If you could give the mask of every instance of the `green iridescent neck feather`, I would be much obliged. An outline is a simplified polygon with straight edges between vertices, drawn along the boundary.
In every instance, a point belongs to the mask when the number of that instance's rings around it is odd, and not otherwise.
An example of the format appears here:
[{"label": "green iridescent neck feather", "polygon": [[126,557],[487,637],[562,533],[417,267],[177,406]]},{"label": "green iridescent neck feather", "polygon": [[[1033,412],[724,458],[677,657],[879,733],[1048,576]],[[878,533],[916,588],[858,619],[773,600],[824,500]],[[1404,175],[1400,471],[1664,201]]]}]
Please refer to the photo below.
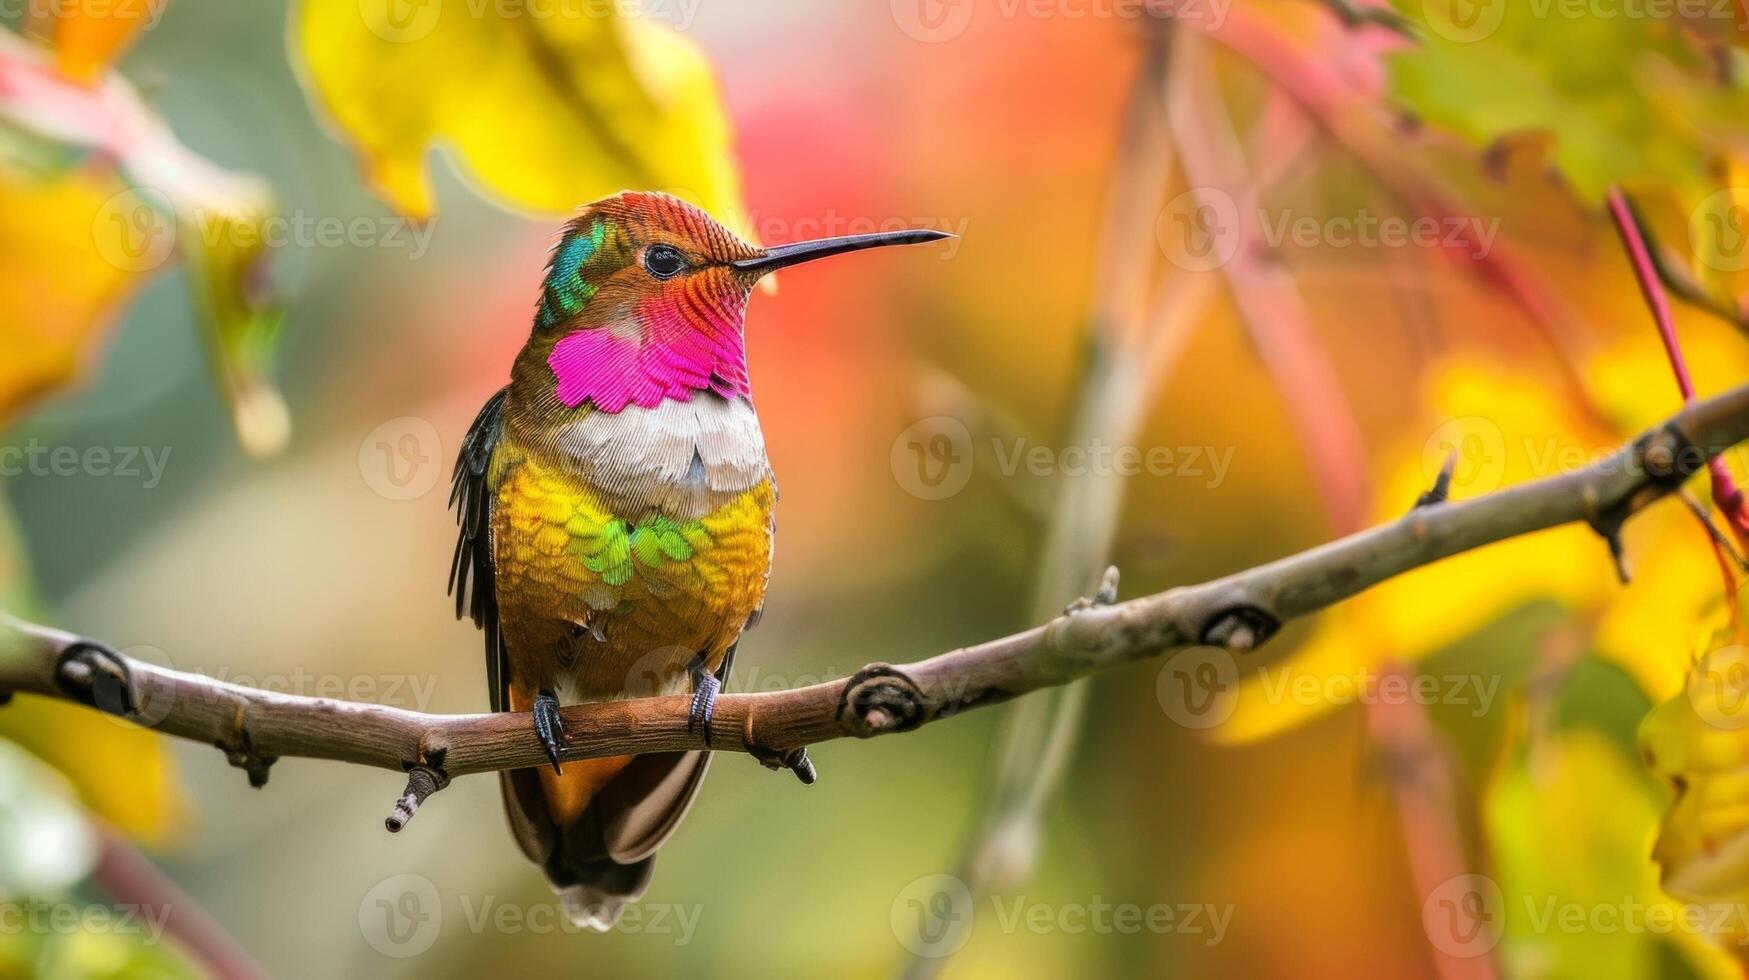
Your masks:
[{"label": "green iridescent neck feather", "polygon": [[612,236],[615,240],[611,245],[608,222],[594,219],[587,228],[574,226],[568,229],[553,253],[543,285],[535,322],[536,328],[544,330],[562,323],[578,314],[594,295],[598,287],[588,274],[591,265],[600,265],[608,252],[617,247],[617,235]]}]

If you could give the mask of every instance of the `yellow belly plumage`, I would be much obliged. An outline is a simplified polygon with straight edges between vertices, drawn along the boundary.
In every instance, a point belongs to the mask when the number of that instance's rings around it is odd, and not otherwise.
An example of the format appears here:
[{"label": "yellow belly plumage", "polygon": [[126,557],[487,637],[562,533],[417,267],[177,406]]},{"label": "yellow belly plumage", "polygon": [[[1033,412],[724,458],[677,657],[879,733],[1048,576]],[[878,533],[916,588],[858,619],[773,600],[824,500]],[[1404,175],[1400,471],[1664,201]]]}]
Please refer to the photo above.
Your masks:
[{"label": "yellow belly plumage", "polygon": [[654,511],[630,516],[609,511],[600,495],[566,468],[511,450],[496,459],[493,546],[512,704],[525,703],[541,687],[555,690],[563,702],[652,695],[682,689],[687,661],[702,651],[713,670],[762,602],[771,561],[774,487],[764,479],[701,517],[685,520]]}]

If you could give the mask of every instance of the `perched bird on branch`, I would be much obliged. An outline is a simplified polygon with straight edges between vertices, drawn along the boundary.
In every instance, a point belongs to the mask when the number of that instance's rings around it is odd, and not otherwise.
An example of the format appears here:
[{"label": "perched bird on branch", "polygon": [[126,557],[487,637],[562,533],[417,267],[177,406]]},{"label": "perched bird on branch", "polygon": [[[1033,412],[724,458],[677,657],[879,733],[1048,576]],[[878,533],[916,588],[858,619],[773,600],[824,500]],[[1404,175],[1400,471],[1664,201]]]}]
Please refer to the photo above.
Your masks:
[{"label": "perched bird on branch", "polygon": [[563,704],[693,692],[692,719],[708,739],[714,699],[728,673],[736,643],[762,606],[771,563],[776,492],[750,387],[742,328],[752,288],[763,276],[784,266],[868,247],[933,241],[946,233],[914,231],[849,236],[762,249],[744,242],[701,210],[668,195],[627,192],[590,204],[567,224],[551,256],[529,339],[512,365],[510,383],[487,401],[462,444],[451,495],[461,528],[449,583],[459,610],[484,630],[492,709],[531,712],[552,766],[501,773],[503,797],[513,832],[526,856],[541,866],[573,921],[605,931],[649,884],[655,852],[679,824],[705,773],[710,753],[697,751],[560,762]]}]

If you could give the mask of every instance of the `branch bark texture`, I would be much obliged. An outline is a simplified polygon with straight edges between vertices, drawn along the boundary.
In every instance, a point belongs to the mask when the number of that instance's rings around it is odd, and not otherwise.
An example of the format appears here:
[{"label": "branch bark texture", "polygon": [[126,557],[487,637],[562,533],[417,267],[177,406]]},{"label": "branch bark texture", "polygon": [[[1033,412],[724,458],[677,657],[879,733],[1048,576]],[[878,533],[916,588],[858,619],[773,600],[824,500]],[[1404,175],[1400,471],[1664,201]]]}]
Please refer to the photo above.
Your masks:
[{"label": "branch bark texture", "polygon": [[[1623,522],[1706,468],[1709,459],[1749,438],[1749,385],[1686,406],[1678,415],[1590,466],[1472,499],[1414,507],[1400,519],[1228,577],[1121,602],[1090,599],[1029,630],[904,665],[870,664],[850,677],[787,691],[722,695],[717,701],[712,744],[688,724],[688,698],[684,695],[565,707],[565,760],[699,748],[747,752],[770,766],[796,765],[803,748],[818,742],[907,731],[981,707],[1193,645],[1218,645],[1243,654],[1265,642],[1288,620],[1314,613],[1398,574],[1508,538],[1583,520],[1613,543]],[[216,745],[258,785],[281,756],[325,759],[413,773],[425,780],[409,790],[420,800],[454,776],[547,764],[528,713],[433,715],[384,706],[270,692],[139,662],[74,634],[0,617],[0,696],[18,693],[72,700],[172,735]]]}]

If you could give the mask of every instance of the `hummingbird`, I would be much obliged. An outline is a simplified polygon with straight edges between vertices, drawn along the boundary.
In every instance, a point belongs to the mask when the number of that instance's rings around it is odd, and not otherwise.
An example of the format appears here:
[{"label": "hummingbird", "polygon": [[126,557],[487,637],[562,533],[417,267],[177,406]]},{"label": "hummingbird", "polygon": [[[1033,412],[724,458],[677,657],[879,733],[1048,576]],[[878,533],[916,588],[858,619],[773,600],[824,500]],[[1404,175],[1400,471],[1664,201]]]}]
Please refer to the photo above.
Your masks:
[{"label": "hummingbird", "polygon": [[483,630],[491,710],[529,712],[552,765],[499,773],[511,833],[526,856],[542,869],[570,919],[580,926],[606,932],[650,884],[655,853],[679,824],[707,772],[708,750],[559,762],[565,739],[561,705],[691,692],[689,721],[710,743],[712,711],[740,638],[762,611],[773,554],[777,492],[751,390],[743,328],[753,286],[776,269],[854,250],[945,239],[946,232],[913,230],[844,236],[764,248],[747,243],[698,207],[666,194],[627,191],[587,205],[565,225],[551,251],[528,339],[510,367],[508,384],[487,400],[461,444],[450,493],[460,530],[448,582],[458,611]]}]

